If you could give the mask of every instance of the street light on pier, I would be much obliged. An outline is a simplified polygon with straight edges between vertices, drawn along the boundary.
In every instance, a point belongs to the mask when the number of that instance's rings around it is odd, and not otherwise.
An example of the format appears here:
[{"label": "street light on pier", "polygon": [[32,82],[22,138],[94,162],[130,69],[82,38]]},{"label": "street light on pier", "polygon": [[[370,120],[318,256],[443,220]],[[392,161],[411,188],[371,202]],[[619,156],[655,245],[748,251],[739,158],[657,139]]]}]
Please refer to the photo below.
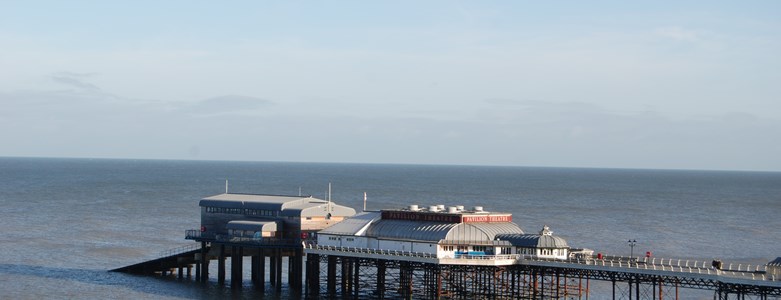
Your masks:
[{"label": "street light on pier", "polygon": [[632,239],[628,240],[628,242],[630,248],[630,261],[632,260],[633,254],[633,250],[637,242],[636,240]]}]

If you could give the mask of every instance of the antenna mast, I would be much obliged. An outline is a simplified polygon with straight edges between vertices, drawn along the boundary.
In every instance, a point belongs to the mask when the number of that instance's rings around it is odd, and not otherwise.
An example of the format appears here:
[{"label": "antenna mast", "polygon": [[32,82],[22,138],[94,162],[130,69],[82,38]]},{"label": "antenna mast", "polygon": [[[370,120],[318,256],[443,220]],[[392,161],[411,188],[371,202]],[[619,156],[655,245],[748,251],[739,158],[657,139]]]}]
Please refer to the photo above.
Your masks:
[{"label": "antenna mast", "polygon": [[329,212],[332,211],[331,206],[331,184],[329,181],[328,190],[328,197],[327,195],[328,201],[328,210]]},{"label": "antenna mast", "polygon": [[367,194],[368,193],[364,192],[363,210],[365,212],[366,210],[367,198]]}]

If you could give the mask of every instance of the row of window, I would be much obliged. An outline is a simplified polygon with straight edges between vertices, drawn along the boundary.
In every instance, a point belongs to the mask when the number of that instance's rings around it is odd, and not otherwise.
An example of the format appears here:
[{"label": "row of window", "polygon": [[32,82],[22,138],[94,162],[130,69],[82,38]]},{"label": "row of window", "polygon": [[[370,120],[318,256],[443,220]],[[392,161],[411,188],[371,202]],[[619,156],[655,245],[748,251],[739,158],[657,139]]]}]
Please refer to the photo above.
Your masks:
[{"label": "row of window", "polygon": [[[333,241],[338,240],[340,240],[340,238],[334,237],[329,237],[328,239]],[[354,238],[346,238],[346,241],[351,242],[355,240]]]},{"label": "row of window", "polygon": [[249,209],[234,208],[212,207],[206,207],[206,213],[214,213],[237,214],[242,214],[252,216],[276,216],[278,212],[271,210]]},{"label": "row of window", "polygon": [[[536,250],[538,249],[528,248],[517,248],[517,253],[522,254],[537,255]],[[555,255],[553,256],[559,255],[560,250],[556,249],[540,249],[540,255]],[[561,254],[564,254],[563,250],[562,250]]]},{"label": "row of window", "polygon": [[[519,254],[535,254],[535,249],[527,248],[518,248]],[[488,248],[487,246],[473,246],[473,251],[480,251],[487,252]],[[511,247],[502,247],[500,250],[500,254],[511,254]],[[453,251],[457,248],[451,245],[442,246],[442,251]],[[551,251],[550,249],[542,249],[542,255],[550,255]],[[457,251],[466,251],[468,247],[459,246]],[[553,254],[556,255],[558,251],[553,249]]]}]

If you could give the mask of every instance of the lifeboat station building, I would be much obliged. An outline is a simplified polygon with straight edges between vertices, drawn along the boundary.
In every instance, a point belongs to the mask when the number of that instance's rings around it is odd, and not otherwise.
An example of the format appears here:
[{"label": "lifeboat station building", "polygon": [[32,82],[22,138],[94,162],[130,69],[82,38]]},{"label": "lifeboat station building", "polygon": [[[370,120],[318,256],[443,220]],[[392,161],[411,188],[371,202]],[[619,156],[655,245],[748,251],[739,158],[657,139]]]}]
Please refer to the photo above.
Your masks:
[{"label": "lifeboat station building", "polygon": [[506,213],[484,211],[482,207],[478,206],[466,211],[463,206],[445,207],[441,205],[431,206],[427,209],[412,205],[404,209],[363,212],[320,231],[317,236],[317,244],[309,246],[307,252],[326,254],[329,250],[341,252],[352,249],[360,249],[379,254],[417,256],[438,259],[440,263],[456,263],[471,258],[485,261],[493,258],[509,263],[521,256],[556,259],[568,259],[569,247],[564,239],[554,236],[547,226],[537,234],[525,234],[519,226],[512,222],[512,214]]},{"label": "lifeboat station building", "polygon": [[356,214],[354,209],[309,196],[261,195],[255,194],[226,193],[204,198],[199,203],[201,210],[201,221],[200,236],[207,237],[251,241],[253,238],[259,241],[271,239],[296,239],[313,240],[317,232]]},{"label": "lifeboat station building", "polygon": [[[199,203],[201,214],[200,229],[186,230],[186,239],[194,240],[201,243],[196,259],[196,278],[200,281],[208,281],[209,265],[212,258],[217,260],[218,282],[224,283],[226,277],[225,270],[226,257],[230,257],[231,283],[232,287],[241,287],[243,271],[243,257],[251,256],[251,275],[253,283],[261,290],[265,288],[266,273],[272,286],[280,293],[283,281],[282,274],[288,273],[288,283],[293,291],[301,291],[302,285],[304,243],[316,241],[318,231],[352,216],[357,212],[352,208],[309,196],[267,195],[257,194],[225,193],[201,199]],[[288,258],[287,272],[282,270],[284,256]]]}]

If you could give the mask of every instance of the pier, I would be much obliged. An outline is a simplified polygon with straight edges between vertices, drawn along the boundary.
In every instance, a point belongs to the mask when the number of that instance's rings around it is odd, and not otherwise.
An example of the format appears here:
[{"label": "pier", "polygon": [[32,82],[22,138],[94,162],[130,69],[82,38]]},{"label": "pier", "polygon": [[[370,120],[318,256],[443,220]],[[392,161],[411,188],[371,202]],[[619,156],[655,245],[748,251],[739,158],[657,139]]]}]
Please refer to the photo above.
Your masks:
[{"label": "pier", "polygon": [[[781,299],[781,258],[767,264],[750,266],[741,264],[646,257],[622,257],[594,255],[592,250],[571,248],[563,238],[556,236],[547,225],[536,233],[526,233],[512,221],[512,214],[486,211],[480,206],[472,207],[435,205],[424,208],[414,205],[401,209],[355,213],[353,209],[309,196],[254,195],[227,193],[201,199],[201,228],[185,231],[185,239],[197,242],[191,246],[171,250],[152,260],[114,270],[129,273],[190,277],[193,269],[196,281],[206,283],[216,276],[209,273],[211,263],[217,263],[216,283],[224,286],[229,273],[230,287],[239,289],[244,286],[244,258],[249,257],[249,280],[255,289],[265,293],[267,284],[271,287],[270,293],[281,294],[285,272],[288,297],[311,299],[590,299],[594,284],[609,285],[611,299],[678,299],[690,289],[713,291],[713,299]],[[597,297],[604,298],[606,293],[602,292]],[[282,269],[287,258],[287,270]]]},{"label": "pier", "polygon": [[456,259],[439,259],[432,255],[422,253],[390,251],[371,249],[326,247],[308,244],[306,251],[307,255],[307,286],[306,297],[312,299],[348,298],[355,299],[373,298],[378,299],[476,299],[589,299],[591,281],[601,281],[611,283],[613,299],[678,299],[684,289],[712,290],[716,299],[781,299],[781,283],[778,279],[766,276],[765,266],[740,266],[734,265],[735,269],[717,270],[708,263],[673,259],[643,259],[635,261],[625,257],[612,257],[562,260],[542,259],[527,255],[466,256]]}]

